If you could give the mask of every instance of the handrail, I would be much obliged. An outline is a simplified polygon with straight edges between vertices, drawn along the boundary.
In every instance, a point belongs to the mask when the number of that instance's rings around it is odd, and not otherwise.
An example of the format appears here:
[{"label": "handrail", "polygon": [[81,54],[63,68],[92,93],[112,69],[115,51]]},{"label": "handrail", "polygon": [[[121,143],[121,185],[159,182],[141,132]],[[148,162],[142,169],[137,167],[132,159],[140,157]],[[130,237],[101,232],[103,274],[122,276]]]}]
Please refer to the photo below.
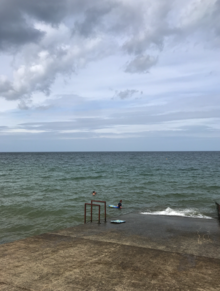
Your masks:
[{"label": "handrail", "polygon": [[86,205],[91,205],[91,223],[92,221],[92,207],[94,206],[98,206],[99,208],[99,218],[98,222],[100,225],[100,205],[98,204],[89,203],[85,203],[84,210],[84,223],[86,223]]},{"label": "handrail", "polygon": [[[106,201],[95,200],[91,200],[91,204],[93,204],[93,202],[95,202],[104,203],[105,217],[105,223],[107,221],[106,218]],[[91,210],[92,212],[92,208],[91,206]]]}]

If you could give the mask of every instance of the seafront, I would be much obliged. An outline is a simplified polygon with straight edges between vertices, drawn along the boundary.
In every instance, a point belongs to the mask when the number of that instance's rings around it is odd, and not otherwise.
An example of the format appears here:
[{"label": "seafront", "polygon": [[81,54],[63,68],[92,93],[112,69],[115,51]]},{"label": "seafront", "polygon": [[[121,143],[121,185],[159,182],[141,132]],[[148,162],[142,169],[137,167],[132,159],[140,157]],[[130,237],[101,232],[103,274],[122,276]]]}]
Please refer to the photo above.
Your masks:
[{"label": "seafront", "polygon": [[48,233],[9,243],[0,246],[0,290],[10,290],[14,291],[27,290],[63,290],[67,291],[72,290],[202,290],[220,290],[220,226],[218,221],[214,219],[200,219],[180,217],[159,216],[143,215],[139,213],[131,213],[120,217],[120,219],[125,219],[126,223],[118,225],[111,224],[109,218],[107,223],[102,222],[99,226],[96,222]]}]

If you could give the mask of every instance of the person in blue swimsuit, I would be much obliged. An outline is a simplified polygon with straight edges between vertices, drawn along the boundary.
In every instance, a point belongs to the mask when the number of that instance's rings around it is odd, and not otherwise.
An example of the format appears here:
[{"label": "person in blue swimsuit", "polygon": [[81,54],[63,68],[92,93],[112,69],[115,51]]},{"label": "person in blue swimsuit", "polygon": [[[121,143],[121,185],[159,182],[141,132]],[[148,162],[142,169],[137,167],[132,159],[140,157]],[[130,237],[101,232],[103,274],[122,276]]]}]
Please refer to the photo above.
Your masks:
[{"label": "person in blue swimsuit", "polygon": [[120,202],[118,204],[118,209],[121,209],[122,207],[122,200],[120,200]]}]

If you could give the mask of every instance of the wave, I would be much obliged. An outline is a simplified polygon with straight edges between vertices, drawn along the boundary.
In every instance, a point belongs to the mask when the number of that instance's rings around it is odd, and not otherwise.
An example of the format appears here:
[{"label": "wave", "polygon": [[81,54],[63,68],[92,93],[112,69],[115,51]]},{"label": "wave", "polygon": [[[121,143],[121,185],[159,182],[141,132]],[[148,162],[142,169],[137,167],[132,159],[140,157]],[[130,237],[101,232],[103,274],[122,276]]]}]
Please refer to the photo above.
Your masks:
[{"label": "wave", "polygon": [[141,212],[141,214],[154,215],[159,215],[176,216],[188,217],[195,218],[200,218],[211,219],[213,218],[202,214],[197,211],[199,210],[193,209],[189,209],[177,210],[173,210],[173,209],[169,207],[164,210],[160,211],[156,211],[152,212],[151,211],[147,212]]}]

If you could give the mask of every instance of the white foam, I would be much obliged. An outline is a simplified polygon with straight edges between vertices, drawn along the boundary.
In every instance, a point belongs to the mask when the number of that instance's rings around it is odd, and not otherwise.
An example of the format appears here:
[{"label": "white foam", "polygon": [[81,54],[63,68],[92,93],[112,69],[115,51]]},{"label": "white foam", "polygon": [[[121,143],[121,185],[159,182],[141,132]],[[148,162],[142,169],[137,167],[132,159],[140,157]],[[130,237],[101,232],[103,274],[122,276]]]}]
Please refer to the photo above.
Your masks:
[{"label": "white foam", "polygon": [[141,212],[141,214],[154,215],[160,215],[175,216],[190,217],[195,218],[199,218],[212,219],[211,217],[203,215],[204,214],[199,213],[197,209],[188,209],[178,210],[174,210],[169,207],[165,209],[166,210],[151,212]]}]

